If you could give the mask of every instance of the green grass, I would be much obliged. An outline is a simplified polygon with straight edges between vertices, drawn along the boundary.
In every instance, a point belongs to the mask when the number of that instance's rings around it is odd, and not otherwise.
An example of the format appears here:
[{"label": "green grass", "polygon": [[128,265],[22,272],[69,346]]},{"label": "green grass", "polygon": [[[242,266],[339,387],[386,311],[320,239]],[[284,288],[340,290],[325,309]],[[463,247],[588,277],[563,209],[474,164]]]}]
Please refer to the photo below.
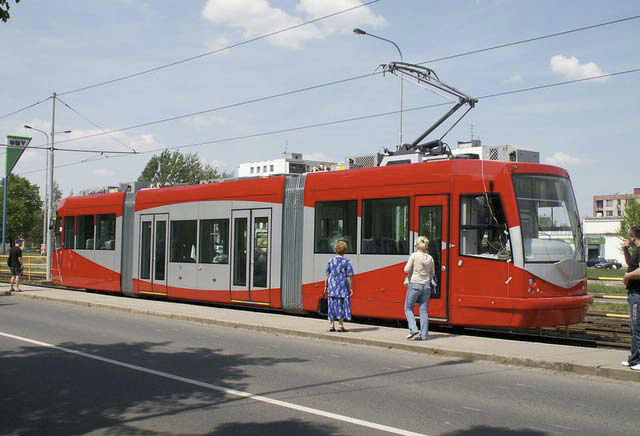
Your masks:
[{"label": "green grass", "polygon": [[627,304],[622,304],[599,302],[595,302],[589,307],[589,311],[605,312],[609,313],[613,313],[628,314],[629,312],[629,308]]},{"label": "green grass", "polygon": [[625,269],[611,270],[613,269],[607,269],[587,268],[587,275],[589,278],[610,277],[617,277],[622,278],[625,273]]},{"label": "green grass", "polygon": [[591,294],[619,295],[627,295],[627,292],[621,281],[619,285],[605,285],[605,284],[592,281],[588,281],[587,288],[588,292]]}]

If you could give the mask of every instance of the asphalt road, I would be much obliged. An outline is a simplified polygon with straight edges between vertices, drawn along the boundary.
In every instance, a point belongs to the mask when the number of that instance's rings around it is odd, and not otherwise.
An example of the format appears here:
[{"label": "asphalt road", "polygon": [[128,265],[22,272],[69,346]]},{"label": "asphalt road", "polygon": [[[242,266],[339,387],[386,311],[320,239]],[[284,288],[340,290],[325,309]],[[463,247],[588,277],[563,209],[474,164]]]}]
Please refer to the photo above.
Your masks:
[{"label": "asphalt road", "polygon": [[414,434],[441,435],[636,435],[640,421],[640,397],[637,384],[445,358],[255,332],[12,297],[0,297],[0,435],[353,435]]}]

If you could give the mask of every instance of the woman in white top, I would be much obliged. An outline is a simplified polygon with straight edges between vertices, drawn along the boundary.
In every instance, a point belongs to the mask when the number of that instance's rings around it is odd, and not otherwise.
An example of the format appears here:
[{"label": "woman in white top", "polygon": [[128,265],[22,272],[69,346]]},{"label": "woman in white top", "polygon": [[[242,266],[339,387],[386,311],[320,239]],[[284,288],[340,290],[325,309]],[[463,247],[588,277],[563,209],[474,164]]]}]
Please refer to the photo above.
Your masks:
[{"label": "woman in white top", "polygon": [[[425,236],[418,236],[415,242],[415,252],[411,254],[404,268],[408,278],[407,292],[405,302],[405,315],[408,322],[409,332],[405,339],[428,340],[428,314],[427,309],[431,291],[432,279],[434,283],[435,268],[432,256],[427,253],[427,249],[429,241]],[[416,303],[420,305],[420,331],[417,327],[415,317],[413,312],[413,308]],[[415,337],[420,334],[419,338]]]}]

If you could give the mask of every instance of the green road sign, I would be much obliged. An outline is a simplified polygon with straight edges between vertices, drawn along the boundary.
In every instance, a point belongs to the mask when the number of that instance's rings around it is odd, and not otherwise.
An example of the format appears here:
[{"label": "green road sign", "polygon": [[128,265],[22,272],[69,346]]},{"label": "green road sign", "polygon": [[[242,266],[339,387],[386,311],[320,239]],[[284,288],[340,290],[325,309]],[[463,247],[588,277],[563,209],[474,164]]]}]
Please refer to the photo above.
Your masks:
[{"label": "green road sign", "polygon": [[3,177],[7,177],[15,166],[24,151],[27,147],[31,140],[31,137],[26,137],[11,135],[7,135],[7,145],[5,153],[3,153],[0,159],[4,160],[4,164],[0,166],[0,170],[4,172]]}]

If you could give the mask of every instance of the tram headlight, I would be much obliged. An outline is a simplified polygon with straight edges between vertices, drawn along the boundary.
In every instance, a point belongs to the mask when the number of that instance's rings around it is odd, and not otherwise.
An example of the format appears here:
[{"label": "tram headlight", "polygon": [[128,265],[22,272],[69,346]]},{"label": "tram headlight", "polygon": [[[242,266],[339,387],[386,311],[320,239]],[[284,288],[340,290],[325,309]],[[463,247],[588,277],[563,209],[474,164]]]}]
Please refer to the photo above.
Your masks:
[{"label": "tram headlight", "polygon": [[529,286],[533,286],[535,283],[534,279],[533,278],[529,278],[528,282]]}]

